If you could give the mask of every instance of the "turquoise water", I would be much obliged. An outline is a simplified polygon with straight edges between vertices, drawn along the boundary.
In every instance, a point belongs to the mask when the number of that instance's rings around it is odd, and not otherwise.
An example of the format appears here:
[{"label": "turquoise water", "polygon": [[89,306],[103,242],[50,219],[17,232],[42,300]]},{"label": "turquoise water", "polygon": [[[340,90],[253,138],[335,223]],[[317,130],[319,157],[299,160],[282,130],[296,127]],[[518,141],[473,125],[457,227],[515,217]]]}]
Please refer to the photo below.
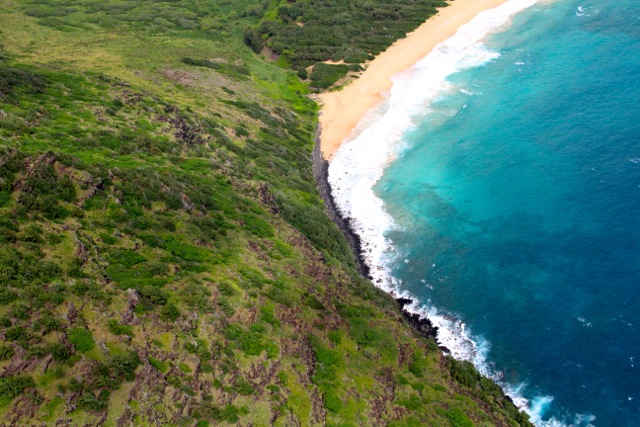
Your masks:
[{"label": "turquoise water", "polygon": [[[341,149],[330,167],[330,179],[343,213],[353,218],[365,242],[365,254],[379,286],[416,297],[420,302],[415,308],[431,314],[443,328],[442,342],[458,357],[472,360],[487,374],[495,378],[531,413],[537,425],[640,426],[640,106],[640,3],[631,0],[599,1],[556,0],[527,7],[504,26],[498,18],[470,24],[470,33],[440,50],[413,70],[398,76],[387,103],[361,126],[360,135]],[[500,30],[476,43],[472,36],[492,27]]]},{"label": "turquoise water", "polygon": [[391,274],[402,282],[399,288],[464,321],[473,338],[490,346],[485,355],[492,373],[501,373],[506,384],[525,385],[518,393],[538,405],[536,416],[572,424],[607,426],[640,426],[640,2],[626,0],[593,2],[558,0],[554,3],[538,4],[515,16],[508,30],[485,39],[484,46],[501,55],[485,64],[450,75],[451,89],[429,104],[429,114],[417,116],[415,127],[403,135],[404,148],[373,189],[398,227],[386,234],[397,248]]}]

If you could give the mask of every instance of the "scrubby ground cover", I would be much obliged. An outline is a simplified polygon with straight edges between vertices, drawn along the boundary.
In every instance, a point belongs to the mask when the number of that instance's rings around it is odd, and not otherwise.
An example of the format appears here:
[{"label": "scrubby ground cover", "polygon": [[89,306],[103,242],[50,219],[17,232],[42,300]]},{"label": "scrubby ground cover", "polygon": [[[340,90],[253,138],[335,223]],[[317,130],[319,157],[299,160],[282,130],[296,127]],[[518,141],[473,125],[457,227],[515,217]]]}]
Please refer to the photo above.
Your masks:
[{"label": "scrubby ground cover", "polygon": [[527,425],[526,420],[492,383],[478,375],[471,366],[443,358],[432,339],[421,337],[407,326],[394,301],[358,276],[347,242],[325,215],[312,178],[310,155],[314,142],[317,108],[294,73],[259,58],[244,43],[244,28],[257,25],[273,5],[249,1],[14,1],[0,3],[0,343],[0,424],[9,425],[254,425],[414,426]]},{"label": "scrubby ground cover", "polygon": [[[350,71],[359,71],[359,65],[372,59],[399,38],[414,30],[428,18],[436,13],[436,8],[448,6],[443,0],[394,0],[388,1],[354,0],[296,0],[284,2],[274,2],[259,24],[248,28],[245,33],[245,41],[257,52],[261,52],[265,49],[278,56],[281,64],[293,67],[302,79],[308,77],[308,67],[314,66],[311,76],[311,84],[314,89],[327,89]],[[312,78],[318,74],[334,76],[329,80]],[[341,62],[352,65],[337,64],[334,62]]]}]

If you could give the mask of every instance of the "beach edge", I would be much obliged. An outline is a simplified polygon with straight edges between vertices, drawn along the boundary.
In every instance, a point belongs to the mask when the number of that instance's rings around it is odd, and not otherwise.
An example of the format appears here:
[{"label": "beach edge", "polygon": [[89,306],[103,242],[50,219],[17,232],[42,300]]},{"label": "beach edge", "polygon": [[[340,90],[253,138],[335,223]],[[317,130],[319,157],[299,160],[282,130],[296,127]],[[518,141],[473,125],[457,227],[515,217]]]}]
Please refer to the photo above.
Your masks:
[{"label": "beach edge", "polygon": [[450,0],[447,7],[437,7],[437,12],[428,18],[417,28],[396,41],[367,64],[365,70],[343,87],[338,90],[318,94],[316,100],[320,106],[319,123],[320,152],[324,159],[330,161],[338,150],[350,136],[367,113],[384,102],[384,93],[388,92],[392,86],[392,77],[409,69],[432,52],[434,48],[454,35],[462,27],[482,12],[498,7],[509,0]]},{"label": "beach edge", "polygon": [[361,276],[367,280],[371,280],[370,269],[362,256],[362,246],[360,237],[351,226],[349,218],[344,218],[338,209],[333,196],[331,186],[328,180],[329,166],[329,161],[323,155],[321,148],[321,142],[320,135],[321,129],[318,125],[314,147],[312,154],[312,167],[320,197],[324,201],[325,211],[328,216],[336,225],[348,241],[351,250],[355,257],[356,266]]}]

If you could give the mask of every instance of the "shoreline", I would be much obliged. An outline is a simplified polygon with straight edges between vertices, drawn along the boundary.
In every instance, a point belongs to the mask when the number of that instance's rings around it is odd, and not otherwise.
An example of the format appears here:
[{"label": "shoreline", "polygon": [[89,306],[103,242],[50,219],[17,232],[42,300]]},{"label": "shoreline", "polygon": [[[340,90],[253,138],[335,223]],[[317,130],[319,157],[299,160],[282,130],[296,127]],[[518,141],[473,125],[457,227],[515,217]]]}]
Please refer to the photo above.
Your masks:
[{"label": "shoreline", "polygon": [[[362,254],[362,245],[360,237],[350,224],[350,218],[343,217],[337,207],[327,178],[328,174],[329,161],[323,157],[321,150],[320,129],[318,127],[318,134],[312,155],[312,168],[319,192],[329,218],[337,225],[347,240],[354,254],[358,271],[362,277],[369,280],[374,287],[370,270]],[[395,301],[401,314],[411,329],[424,338],[434,340],[442,357],[452,357],[451,350],[438,341],[439,327],[435,325],[429,317],[418,312],[412,311],[411,307],[418,301],[412,296],[398,295],[393,292],[389,294]],[[500,389],[506,402],[514,407],[519,411],[524,412],[522,408],[518,406],[514,400],[495,380],[491,379]],[[481,375],[484,375],[475,367],[476,371]]]},{"label": "shoreline", "polygon": [[[312,155],[312,167],[320,197],[323,201],[328,216],[338,227],[347,240],[354,255],[358,271],[362,277],[372,282],[373,278],[370,273],[370,268],[362,254],[362,242],[360,237],[351,225],[351,219],[343,217],[336,205],[328,179],[329,161],[323,157],[321,150],[320,127]],[[423,337],[432,338],[438,345],[439,350],[445,355],[450,354],[450,350],[445,346],[438,344],[438,329],[429,318],[413,312],[406,308],[414,303],[414,299],[396,295],[392,293],[391,295],[398,304],[401,314],[412,328]]]},{"label": "shoreline", "polygon": [[323,157],[321,150],[321,142],[320,138],[321,128],[319,127],[317,132],[316,141],[312,155],[312,169],[316,182],[320,197],[323,200],[328,217],[335,223],[346,238],[355,257],[357,269],[361,276],[366,279],[372,280],[370,269],[362,255],[362,244],[360,236],[354,231],[350,223],[350,218],[343,217],[336,204],[328,178],[329,161]]},{"label": "shoreline", "polygon": [[[377,179],[369,172],[360,171],[361,166],[367,168],[370,160],[374,168],[380,165],[380,159],[388,158],[389,151],[384,150],[386,138],[379,133],[366,132],[362,135],[354,135],[362,119],[385,100],[385,96],[393,85],[391,78],[401,72],[409,69],[432,52],[442,43],[453,37],[465,40],[470,36],[464,30],[458,34],[458,30],[482,13],[505,4],[510,0],[480,0],[473,4],[471,0],[455,0],[455,5],[439,10],[462,15],[454,19],[453,15],[446,17],[441,13],[432,17],[417,30],[393,45],[370,63],[359,79],[352,82],[340,91],[319,95],[320,112],[318,129],[313,154],[313,170],[328,216],[336,223],[347,239],[353,251],[361,275],[377,287],[389,293],[399,305],[402,316],[417,334],[434,339],[442,355],[473,363],[477,372],[499,386],[504,397],[520,411],[533,416],[527,399],[519,395],[518,390],[501,381],[498,375],[485,365],[485,360],[476,340],[465,332],[464,323],[439,312],[432,312],[422,305],[419,299],[409,293],[395,289],[388,271],[376,264],[376,253],[379,247],[370,236],[381,236],[381,229],[389,229],[383,220],[364,227],[363,218],[377,217],[374,213],[341,206],[345,199],[351,200],[345,181],[358,184],[358,202],[362,205],[363,196],[367,206],[382,212],[373,193],[367,193]],[[425,48],[425,42],[415,35],[421,30],[437,31],[438,26],[426,25],[439,19],[452,25],[448,33],[440,32],[438,37],[430,37],[431,44]],[[397,125],[407,116],[406,111],[390,108],[396,115],[384,114],[383,120],[376,122],[374,126]],[[387,63],[406,49],[412,43],[417,43],[419,47],[410,51],[410,63],[397,61],[386,67]],[[505,6],[509,17],[532,4],[537,0],[517,1],[509,6]],[[354,139],[354,146],[341,152],[337,163],[331,161],[341,145]],[[366,160],[356,154],[363,151],[368,153]],[[434,84],[442,84],[439,79],[446,76],[439,75]],[[336,168],[340,170],[340,178],[335,178]],[[502,8],[499,16],[507,16]],[[329,178],[329,166],[332,166],[332,174]],[[402,50],[397,46],[403,42]],[[364,179],[366,189],[361,186]],[[477,30],[471,37],[478,36]],[[377,61],[384,56],[385,61]]]},{"label": "shoreline", "polygon": [[365,114],[384,101],[384,93],[390,89],[393,83],[391,79],[394,75],[411,67],[417,62],[428,55],[436,46],[453,36],[459,28],[470,21],[481,12],[494,8],[506,2],[506,0],[452,0],[447,7],[439,8],[437,14],[429,18],[415,30],[396,42],[370,62],[360,76],[338,91],[319,94],[318,101],[321,106],[319,117],[319,127],[320,153],[325,160],[330,161],[343,142],[349,138]]}]

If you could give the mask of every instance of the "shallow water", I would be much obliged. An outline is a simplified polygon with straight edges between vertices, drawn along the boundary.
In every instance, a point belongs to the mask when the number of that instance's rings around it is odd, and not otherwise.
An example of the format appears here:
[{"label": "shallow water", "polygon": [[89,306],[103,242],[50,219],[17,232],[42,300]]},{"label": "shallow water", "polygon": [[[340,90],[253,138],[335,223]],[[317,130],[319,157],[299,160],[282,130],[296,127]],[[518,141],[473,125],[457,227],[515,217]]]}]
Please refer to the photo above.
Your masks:
[{"label": "shallow water", "polygon": [[341,149],[331,164],[329,179],[342,212],[356,219],[356,228],[367,243],[365,252],[379,286],[413,295],[443,329],[442,341],[459,357],[470,359],[505,386],[532,415],[536,423],[611,426],[640,426],[639,360],[640,292],[640,72],[640,4],[629,0],[589,2],[570,0],[540,3],[512,0],[498,10],[480,16],[453,39],[410,70],[396,76],[388,101],[360,126],[360,135]]}]

